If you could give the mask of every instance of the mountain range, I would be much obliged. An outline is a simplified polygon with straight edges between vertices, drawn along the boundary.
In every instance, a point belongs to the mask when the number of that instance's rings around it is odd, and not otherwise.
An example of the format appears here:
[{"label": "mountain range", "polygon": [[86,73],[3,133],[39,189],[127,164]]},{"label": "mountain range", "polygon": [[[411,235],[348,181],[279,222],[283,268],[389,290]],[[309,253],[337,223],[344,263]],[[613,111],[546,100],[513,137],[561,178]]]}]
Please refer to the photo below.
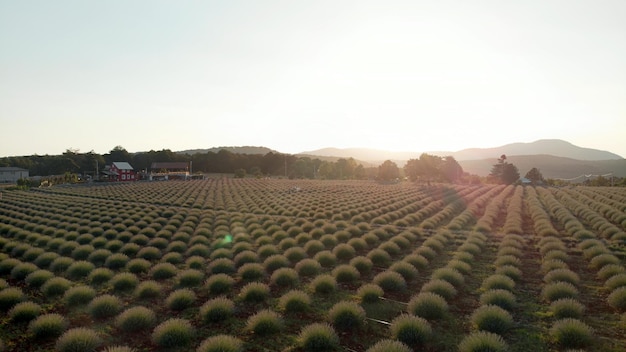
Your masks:
[{"label": "mountain range", "polygon": [[[580,147],[566,141],[557,139],[543,139],[528,143],[513,143],[491,148],[469,148],[454,152],[450,151],[432,151],[424,153],[445,157],[450,156],[455,158],[466,172],[481,176],[487,176],[501,155],[506,155],[508,162],[516,166],[523,177],[531,168],[538,168],[545,178],[575,179],[581,181],[592,175],[612,175],[620,177],[626,177],[626,159],[612,152],[589,148]],[[422,152],[397,152],[374,149],[360,148],[325,148],[296,154],[295,156],[317,158],[327,161],[335,161],[341,158],[354,158],[359,163],[366,167],[376,167],[386,160],[394,161],[399,167],[403,167],[407,160],[419,158]],[[266,154],[270,152],[280,153],[267,147],[241,146],[243,147],[218,147],[207,149],[186,150],[177,152],[187,154],[214,152],[224,149],[234,153],[247,154]]]},{"label": "mountain range", "polygon": [[[566,141],[555,139],[544,139],[529,143],[514,143],[492,148],[470,148],[454,152],[438,151],[425,152],[428,154],[440,156],[451,156],[455,158],[467,173],[483,176],[489,175],[492,167],[502,155],[506,155],[508,162],[517,166],[522,176],[533,167],[539,169],[545,178],[562,178],[567,179],[582,178],[592,175],[606,175],[610,174],[621,177],[626,177],[626,160],[619,155],[606,151],[589,148],[580,147]],[[364,165],[372,164],[376,165],[385,160],[391,160],[395,162],[401,167],[410,159],[420,158],[421,153],[415,152],[393,152],[373,149],[351,148],[346,149],[330,148],[304,152],[299,155],[347,158],[351,157],[364,163]]]}]

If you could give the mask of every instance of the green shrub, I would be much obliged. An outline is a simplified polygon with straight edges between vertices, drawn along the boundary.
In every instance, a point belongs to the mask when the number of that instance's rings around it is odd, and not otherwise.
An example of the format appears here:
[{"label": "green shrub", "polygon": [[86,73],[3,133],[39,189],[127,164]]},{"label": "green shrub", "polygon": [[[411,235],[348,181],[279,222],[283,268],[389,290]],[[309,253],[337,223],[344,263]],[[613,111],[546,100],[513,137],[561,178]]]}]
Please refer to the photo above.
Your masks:
[{"label": "green shrub", "polygon": [[621,312],[626,311],[626,285],[621,287],[617,288],[610,293],[607,299],[607,301],[611,307]]},{"label": "green shrub", "polygon": [[48,297],[52,297],[59,296],[65,293],[71,286],[72,282],[62,277],[55,277],[48,280],[42,285],[40,289],[43,294]]},{"label": "green shrub", "polygon": [[454,259],[449,262],[448,262],[447,266],[456,270],[463,275],[467,275],[471,273],[472,268],[471,265],[464,261],[458,259]]},{"label": "green shrub", "polygon": [[176,276],[176,282],[179,287],[186,287],[186,288],[199,286],[203,282],[204,278],[204,272],[194,269],[186,269],[179,272]]},{"label": "green shrub", "polygon": [[351,330],[360,328],[365,324],[366,312],[361,306],[354,302],[348,301],[342,301],[335,304],[328,312],[328,319],[336,329],[343,330]]},{"label": "green shrub", "polygon": [[382,339],[377,342],[372,346],[365,351],[368,352],[412,352],[413,350],[407,345],[400,341],[388,339]]},{"label": "green shrub", "polygon": [[178,289],[170,293],[170,294],[165,301],[166,305],[169,309],[176,310],[183,310],[193,305],[197,298],[196,294],[191,289],[185,288],[181,288],[183,289]]},{"label": "green shrub", "polygon": [[242,301],[253,303],[258,303],[264,301],[270,297],[270,289],[268,285],[263,283],[257,282],[252,282],[245,285],[240,291],[239,296]]},{"label": "green shrub", "polygon": [[550,305],[550,310],[555,318],[559,319],[568,318],[582,318],[585,308],[581,303],[574,299],[568,298],[563,298],[553,301]]},{"label": "green shrub", "polygon": [[54,252],[44,252],[36,258],[33,262],[36,265],[40,268],[48,268],[50,264],[54,261],[54,259],[58,258],[60,255]]},{"label": "green shrub", "polygon": [[357,269],[361,274],[361,275],[365,275],[369,273],[371,270],[373,266],[373,262],[368,258],[363,256],[356,256],[350,260],[349,264]]},{"label": "green shrub", "polygon": [[502,337],[497,334],[484,331],[476,331],[467,336],[458,344],[458,352],[482,352],[486,351],[493,352],[503,352],[508,351],[508,346]]},{"label": "green shrub", "polygon": [[152,266],[152,264],[147,260],[140,258],[134,258],[129,261],[126,265],[126,270],[127,270],[131,273],[137,274],[146,273],[149,271]]},{"label": "green shrub", "polygon": [[501,274],[494,274],[484,279],[481,288],[485,290],[498,289],[502,289],[512,291],[515,286],[515,281],[509,277],[505,275]]},{"label": "green shrub", "polygon": [[73,263],[67,268],[66,273],[69,278],[74,279],[80,279],[86,277],[95,269],[95,265],[88,261],[81,260]]},{"label": "green shrub", "polygon": [[507,331],[513,325],[513,319],[511,315],[507,310],[495,305],[483,305],[475,310],[469,319],[477,329],[494,333],[501,334]]},{"label": "green shrub", "polygon": [[481,294],[480,299],[480,303],[483,305],[494,305],[507,310],[510,311],[514,309],[516,303],[516,299],[514,294],[510,290],[496,289],[490,289]]},{"label": "green shrub", "polygon": [[134,296],[141,299],[151,298],[155,298],[160,296],[162,291],[162,287],[158,282],[150,280],[146,280],[141,282],[135,289]]},{"label": "green shrub", "polygon": [[51,314],[47,314],[41,315],[30,322],[28,327],[28,331],[34,338],[39,339],[44,339],[58,336],[62,334],[68,326],[69,322],[60,314],[53,313]]},{"label": "green shrub", "polygon": [[109,283],[112,287],[114,291],[119,292],[123,292],[130,291],[135,289],[139,283],[139,279],[135,274],[126,272],[117,274],[110,279]]},{"label": "green shrub", "polygon": [[106,283],[112,278],[114,274],[113,271],[107,268],[95,268],[88,276],[88,281],[93,285],[98,285]]},{"label": "green shrub", "polygon": [[232,300],[228,299],[224,297],[219,297],[210,300],[206,302],[200,307],[199,314],[200,320],[206,323],[214,323],[223,321],[233,316],[235,310],[235,306]]},{"label": "green shrub", "polygon": [[414,348],[418,346],[423,346],[432,337],[432,329],[430,323],[426,320],[417,316],[407,314],[403,314],[392,320],[390,327],[391,337],[405,344]]},{"label": "green shrub", "polygon": [[218,335],[212,336],[204,340],[196,350],[196,352],[243,352],[243,341],[233,336],[222,334]]},{"label": "green shrub", "polygon": [[51,272],[47,270],[36,270],[28,275],[25,279],[25,281],[28,285],[32,287],[37,288],[41,287],[46,281],[54,277],[55,275]]},{"label": "green shrub", "polygon": [[393,264],[389,267],[389,270],[399,273],[406,281],[410,281],[414,279],[418,276],[418,270],[412,265],[408,263],[400,261]]},{"label": "green shrub", "polygon": [[151,329],[156,324],[157,320],[155,312],[143,306],[134,306],[136,307],[128,308],[117,316],[114,323],[119,330],[126,332],[133,332],[141,330]]},{"label": "green shrub", "polygon": [[428,259],[421,255],[417,254],[413,253],[415,254],[410,254],[403,258],[403,261],[408,263],[414,266],[417,270],[421,270],[427,268],[429,263]]},{"label": "green shrub", "polygon": [[154,329],[151,336],[153,342],[160,347],[167,348],[176,348],[187,347],[192,341],[195,336],[195,331],[191,324],[188,320],[176,318],[171,318],[156,326]]},{"label": "green shrub", "polygon": [[89,313],[93,319],[101,319],[110,317],[118,314],[122,307],[122,302],[118,297],[108,294],[104,294],[93,299],[89,304],[87,308]]},{"label": "green shrub", "polygon": [[384,250],[379,248],[376,248],[372,250],[367,254],[367,258],[370,259],[373,264],[379,267],[387,268],[390,264],[392,260],[391,256],[388,252]]},{"label": "green shrub", "polygon": [[130,260],[128,255],[121,253],[115,253],[113,254],[112,254],[105,260],[104,265],[106,267],[113,270],[118,270],[124,268],[127,264],[129,260]]},{"label": "green shrub", "polygon": [[265,269],[261,264],[253,262],[249,263],[245,263],[236,271],[241,279],[245,281],[255,281],[264,278],[266,274]]},{"label": "green shrub", "polygon": [[211,275],[205,282],[205,286],[210,294],[215,295],[225,294],[231,290],[235,282],[233,278],[226,274],[217,274],[215,275]]},{"label": "green shrub", "polygon": [[17,266],[22,263],[20,260],[13,258],[7,258],[0,261],[0,275],[4,276],[5,277],[9,274],[10,274],[13,269]]},{"label": "green shrub", "polygon": [[343,264],[336,267],[332,270],[332,274],[335,278],[337,282],[352,282],[358,280],[360,276],[360,273],[353,265]]},{"label": "green shrub", "polygon": [[510,265],[505,265],[498,267],[495,272],[495,274],[499,274],[507,276],[512,279],[512,280],[517,281],[521,278],[522,274],[522,271],[518,268],[514,266]]},{"label": "green shrub", "polygon": [[364,284],[357,290],[357,294],[361,299],[362,302],[368,303],[377,302],[384,294],[384,290],[379,286],[375,284]]},{"label": "green shrub", "polygon": [[552,259],[554,260],[549,260],[543,261],[541,265],[541,269],[543,273],[546,273],[555,269],[567,269],[568,267],[567,263],[559,259]]},{"label": "green shrub", "polygon": [[602,280],[607,280],[616,275],[621,274],[626,274],[626,270],[622,265],[616,264],[608,264],[604,266],[597,272],[597,274],[598,278]]},{"label": "green shrub", "polygon": [[626,285],[626,273],[622,274],[617,274],[611,277],[605,281],[604,286],[607,289],[612,291],[620,287],[625,287]]},{"label": "green shrub", "polygon": [[307,257],[307,255],[305,251],[300,247],[292,247],[285,250],[284,255],[291,263],[296,263],[303,259]]},{"label": "green shrub", "polygon": [[0,291],[0,311],[5,312],[9,311],[13,306],[24,300],[26,296],[20,288],[14,287],[9,287]]},{"label": "green shrub", "polygon": [[556,321],[550,329],[550,336],[555,343],[564,348],[583,348],[589,346],[593,340],[593,330],[587,325],[579,320],[570,318],[567,318]]},{"label": "green shrub", "polygon": [[436,294],[448,300],[449,300],[455,297],[457,293],[457,291],[453,285],[447,281],[440,279],[433,279],[423,285],[420,292],[431,292]]},{"label": "green shrub", "polygon": [[219,258],[209,262],[207,271],[213,274],[230,274],[236,272],[234,261],[230,259],[226,258]]},{"label": "green shrub", "polygon": [[562,282],[568,282],[574,285],[578,285],[580,281],[579,275],[569,269],[563,268],[559,268],[561,269],[556,269],[552,270],[545,274],[543,279],[545,283]]},{"label": "green shrub", "polygon": [[329,268],[335,266],[337,259],[333,253],[327,250],[326,250],[318,252],[319,253],[315,254],[314,259],[318,261],[322,267],[327,268]]},{"label": "green shrub", "polygon": [[314,276],[318,274],[322,269],[321,265],[315,260],[310,258],[306,258],[299,261],[295,266],[296,271],[298,272],[300,276]]},{"label": "green shrub", "polygon": [[287,287],[296,286],[299,282],[299,278],[298,274],[295,269],[289,268],[279,268],[272,273],[270,280],[271,284],[282,287]]},{"label": "green shrub", "polygon": [[275,254],[268,257],[263,261],[263,265],[265,268],[266,272],[270,274],[274,272],[276,270],[280,268],[289,267],[290,263],[288,259],[283,255],[279,254]]},{"label": "green shrub", "polygon": [[56,273],[60,273],[65,272],[74,261],[72,258],[62,256],[53,260],[48,269]]},{"label": "green shrub", "polygon": [[321,241],[314,239],[313,240],[309,240],[304,246],[305,251],[309,256],[313,256],[317,253],[326,249],[324,245]]},{"label": "green shrub", "polygon": [[57,351],[62,352],[77,352],[92,351],[99,347],[102,343],[102,340],[96,331],[82,327],[71,329],[63,333],[58,339],[55,346]]},{"label": "green shrub", "polygon": [[162,280],[174,277],[177,273],[177,267],[170,263],[157,263],[150,269],[149,274],[154,280]]},{"label": "green shrub", "polygon": [[431,292],[422,292],[410,300],[407,306],[407,311],[412,314],[430,320],[441,319],[447,312],[449,308],[445,298]]},{"label": "green shrub", "polygon": [[327,294],[335,291],[337,287],[336,279],[332,276],[327,274],[322,274],[317,276],[310,282],[309,286],[311,290],[315,293],[322,294]]},{"label": "green shrub", "polygon": [[90,286],[84,285],[81,285],[72,287],[65,291],[63,299],[67,307],[72,307],[89,303],[96,295],[96,290]]},{"label": "green shrub", "polygon": [[554,282],[556,283],[545,284],[541,292],[541,296],[545,301],[550,302],[563,298],[576,298],[578,295],[578,291],[575,286],[569,283],[565,282]]},{"label": "green shrub", "polygon": [[186,259],[185,262],[188,268],[193,269],[200,270],[204,271],[206,263],[206,259],[202,257],[198,256],[191,256]]},{"label": "green shrub", "polygon": [[11,271],[11,278],[17,280],[23,280],[30,274],[35,271],[39,269],[36,265],[32,263],[27,262],[25,263],[20,263],[13,267]]},{"label": "green shrub", "polygon": [[345,262],[353,258],[356,254],[356,250],[350,245],[345,243],[341,243],[333,248],[332,252],[335,256],[338,259]]},{"label": "green shrub", "polygon": [[607,265],[614,264],[621,264],[620,261],[615,255],[607,253],[603,253],[593,257],[590,261],[590,265],[591,267],[596,269],[600,269]]},{"label": "green shrub", "polygon": [[41,311],[40,305],[31,301],[24,301],[16,304],[9,310],[8,315],[12,322],[16,323],[29,322],[34,319],[38,317]]},{"label": "green shrub", "polygon": [[500,267],[505,265],[509,265],[520,268],[521,264],[521,260],[517,257],[512,255],[501,255],[503,256],[498,256],[495,261],[494,264],[496,267]]},{"label": "green shrub", "polygon": [[394,271],[389,270],[380,273],[375,276],[372,281],[375,284],[379,286],[386,292],[399,292],[404,291],[407,287],[406,282],[402,275]]},{"label": "green shrub", "polygon": [[339,349],[339,338],[334,329],[330,325],[321,323],[313,323],[302,328],[297,339],[299,347],[308,352],[329,351],[335,351]]},{"label": "green shrub", "polygon": [[436,269],[431,276],[432,279],[441,279],[447,281],[456,287],[459,287],[463,285],[465,280],[463,276],[460,272],[453,268],[447,267],[443,268]]},{"label": "green shrub", "polygon": [[92,245],[85,244],[77,247],[71,252],[71,257],[76,260],[86,260],[88,257],[95,249]]},{"label": "green shrub", "polygon": [[245,329],[254,332],[255,335],[265,335],[277,333],[281,331],[284,327],[284,323],[280,315],[273,311],[269,310],[262,310],[257,313],[249,317],[246,323]]},{"label": "green shrub", "polygon": [[278,304],[279,309],[283,311],[288,313],[299,312],[303,312],[309,309],[311,302],[311,300],[309,296],[306,292],[298,290],[292,290],[280,297]]}]

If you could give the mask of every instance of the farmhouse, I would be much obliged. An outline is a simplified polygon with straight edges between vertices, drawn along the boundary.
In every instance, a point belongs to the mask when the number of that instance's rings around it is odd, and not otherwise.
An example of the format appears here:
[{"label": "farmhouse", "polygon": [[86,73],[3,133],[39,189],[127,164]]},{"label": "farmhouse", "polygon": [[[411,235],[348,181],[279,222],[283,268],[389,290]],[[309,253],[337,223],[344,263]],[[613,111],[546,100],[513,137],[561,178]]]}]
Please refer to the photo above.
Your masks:
[{"label": "farmhouse", "polygon": [[102,172],[108,180],[113,181],[133,181],[137,180],[136,173],[131,165],[127,162],[114,162],[110,165],[106,165],[104,170]]},{"label": "farmhouse", "polygon": [[163,180],[180,179],[185,180],[189,179],[190,175],[191,164],[187,162],[153,162],[151,165],[150,171],[148,175],[148,180]]},{"label": "farmhouse", "polygon": [[16,167],[0,167],[0,183],[16,183],[20,179],[24,179],[29,177],[29,172],[28,170]]}]

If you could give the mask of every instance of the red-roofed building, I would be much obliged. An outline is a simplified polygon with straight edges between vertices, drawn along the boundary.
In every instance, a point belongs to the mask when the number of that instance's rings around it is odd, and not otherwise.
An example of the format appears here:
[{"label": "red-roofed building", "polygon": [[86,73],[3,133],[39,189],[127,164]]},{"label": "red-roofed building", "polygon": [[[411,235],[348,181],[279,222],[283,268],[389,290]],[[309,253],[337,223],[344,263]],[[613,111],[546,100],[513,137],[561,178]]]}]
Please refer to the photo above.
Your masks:
[{"label": "red-roofed building", "polygon": [[108,180],[113,181],[133,181],[137,180],[137,176],[132,166],[127,162],[114,162],[110,165],[107,165],[102,172]]}]

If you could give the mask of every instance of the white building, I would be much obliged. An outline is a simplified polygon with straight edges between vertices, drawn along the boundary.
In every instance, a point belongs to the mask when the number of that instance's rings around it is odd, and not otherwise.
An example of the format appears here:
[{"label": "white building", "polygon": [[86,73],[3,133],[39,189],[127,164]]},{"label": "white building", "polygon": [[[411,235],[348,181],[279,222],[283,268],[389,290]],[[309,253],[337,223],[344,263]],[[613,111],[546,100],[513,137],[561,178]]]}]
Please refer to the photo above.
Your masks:
[{"label": "white building", "polygon": [[23,178],[25,179],[29,177],[29,172],[28,170],[16,167],[0,167],[0,183],[16,183],[19,179]]}]

